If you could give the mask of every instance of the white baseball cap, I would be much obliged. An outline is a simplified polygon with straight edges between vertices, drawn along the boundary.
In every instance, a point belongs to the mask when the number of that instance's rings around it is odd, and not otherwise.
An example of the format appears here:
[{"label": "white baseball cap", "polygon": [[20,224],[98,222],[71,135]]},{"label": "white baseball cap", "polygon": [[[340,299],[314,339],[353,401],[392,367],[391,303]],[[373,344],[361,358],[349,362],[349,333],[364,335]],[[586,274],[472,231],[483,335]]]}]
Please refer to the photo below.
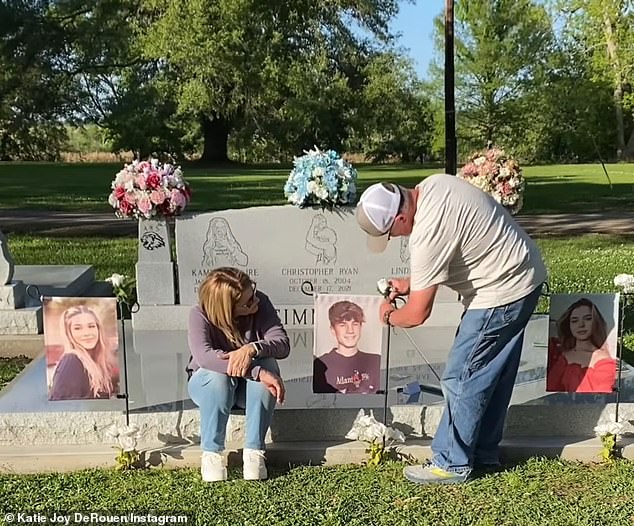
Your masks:
[{"label": "white baseball cap", "polygon": [[373,252],[383,252],[387,246],[389,234],[407,190],[399,185],[388,183],[376,183],[367,188],[360,197],[356,210],[356,219],[360,226],[368,235],[368,248]]}]

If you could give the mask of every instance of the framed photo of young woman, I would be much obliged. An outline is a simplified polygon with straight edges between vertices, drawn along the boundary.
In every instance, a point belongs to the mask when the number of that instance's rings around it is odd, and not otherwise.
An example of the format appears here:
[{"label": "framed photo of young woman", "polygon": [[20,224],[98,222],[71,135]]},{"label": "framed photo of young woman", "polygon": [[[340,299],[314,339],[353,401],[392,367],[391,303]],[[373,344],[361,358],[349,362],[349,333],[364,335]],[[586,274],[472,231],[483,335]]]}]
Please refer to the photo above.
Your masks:
[{"label": "framed photo of young woman", "polygon": [[49,401],[92,399],[108,399],[116,397],[119,391],[118,331],[116,311],[117,306],[115,298],[92,298],[44,297],[43,304],[44,336],[47,365],[47,381],[48,397]]},{"label": "framed photo of young woman", "polygon": [[547,378],[547,391],[554,392],[599,393],[612,393],[616,382],[617,366],[617,344],[619,320],[619,294],[557,294],[550,297]]}]

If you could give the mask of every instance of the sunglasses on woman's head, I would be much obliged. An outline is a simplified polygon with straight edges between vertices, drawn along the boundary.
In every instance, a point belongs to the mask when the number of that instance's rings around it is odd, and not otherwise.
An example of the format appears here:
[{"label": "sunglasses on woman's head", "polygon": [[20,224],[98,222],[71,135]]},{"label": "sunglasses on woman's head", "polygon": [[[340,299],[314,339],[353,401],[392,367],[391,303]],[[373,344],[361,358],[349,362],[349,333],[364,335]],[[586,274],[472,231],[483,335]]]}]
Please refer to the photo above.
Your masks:
[{"label": "sunglasses on woman's head", "polygon": [[242,304],[236,305],[239,307],[247,309],[251,308],[256,300],[256,294],[257,286],[256,282],[252,281],[251,282],[251,286],[253,293],[249,300],[249,301],[244,304]]}]

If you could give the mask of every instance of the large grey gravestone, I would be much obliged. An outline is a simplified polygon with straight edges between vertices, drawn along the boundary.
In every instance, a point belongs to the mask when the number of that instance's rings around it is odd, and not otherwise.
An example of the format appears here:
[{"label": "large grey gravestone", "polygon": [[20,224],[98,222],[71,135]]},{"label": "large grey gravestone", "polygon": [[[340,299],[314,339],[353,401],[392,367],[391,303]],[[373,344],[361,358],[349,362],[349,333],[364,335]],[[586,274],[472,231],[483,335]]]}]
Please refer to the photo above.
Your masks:
[{"label": "large grey gravestone", "polygon": [[[382,395],[357,396],[353,395],[312,394],[314,298],[302,292],[302,284],[308,282],[315,292],[343,294],[376,294],[376,281],[382,277],[403,276],[409,274],[409,254],[406,238],[393,239],[384,253],[375,254],[368,252],[365,236],[358,227],[352,210],[299,209],[291,206],[274,206],[223,211],[179,217],[176,222],[176,258],[179,304],[141,304],[140,310],[133,315],[135,334],[155,334],[158,338],[135,338],[135,347],[140,354],[143,383],[152,386],[158,341],[170,347],[175,367],[177,355],[188,356],[186,334],[189,310],[197,301],[198,286],[209,271],[220,266],[233,266],[244,270],[271,299],[289,333],[292,349],[289,358],[278,362],[290,394],[285,408],[378,407],[382,404]],[[429,361],[437,374],[441,374],[463,310],[456,292],[440,287],[431,316],[422,327],[408,330],[395,329],[391,334],[389,370],[390,403],[398,402],[394,389],[417,381],[429,385],[438,385],[438,381],[425,360]],[[540,354],[528,355],[522,364],[515,399],[524,402],[543,396],[543,355],[546,337],[542,320],[535,320],[525,342],[525,348],[541,348]],[[152,283],[169,282],[172,274],[171,265],[152,275]],[[163,382],[147,400],[159,400],[168,383]],[[178,339],[168,344],[170,331],[179,332]],[[425,395],[424,404],[435,403],[439,399]],[[382,364],[384,376],[387,364],[385,352]],[[175,375],[171,383],[178,384]]]},{"label": "large grey gravestone", "polygon": [[[327,210],[298,208],[291,206],[271,206],[184,216],[176,220],[176,261],[179,304],[162,304],[146,301],[147,296],[140,295],[140,310],[133,314],[136,349],[140,356],[143,384],[150,387],[155,377],[157,346],[165,345],[171,348],[174,364],[181,353],[188,357],[186,335],[188,312],[197,302],[198,286],[210,270],[222,266],[231,266],[243,269],[272,300],[291,338],[291,355],[279,363],[289,394],[285,408],[380,407],[383,403],[383,396],[312,394],[314,298],[301,290],[306,282],[317,293],[356,294],[377,294],[376,283],[381,277],[402,276],[409,274],[409,254],[406,239],[394,239],[384,254],[372,254],[367,249],[366,238],[357,225],[352,209]],[[437,304],[424,329],[411,332],[416,346],[401,332],[392,334],[390,365],[390,403],[397,403],[395,387],[419,380],[428,383],[438,383],[420,355],[421,349],[440,372],[462,312],[457,294],[442,287],[437,296]],[[153,268],[165,260],[142,262],[140,258],[137,272],[152,270],[150,282],[157,286],[163,281],[170,282],[171,267]],[[170,383],[177,384],[176,374],[170,382],[156,384],[156,392],[148,395],[148,400],[159,401]],[[167,335],[172,331],[180,336],[170,339]],[[142,335],[154,334],[159,338],[149,338]],[[387,363],[384,356],[383,369],[385,373]]]}]

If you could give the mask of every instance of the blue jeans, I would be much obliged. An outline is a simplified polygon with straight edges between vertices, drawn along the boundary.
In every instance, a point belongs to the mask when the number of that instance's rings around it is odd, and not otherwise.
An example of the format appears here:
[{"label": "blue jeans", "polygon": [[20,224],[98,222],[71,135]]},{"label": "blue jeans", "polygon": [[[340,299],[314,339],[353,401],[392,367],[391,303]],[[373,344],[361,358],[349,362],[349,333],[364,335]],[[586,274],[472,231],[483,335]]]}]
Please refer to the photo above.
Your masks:
[{"label": "blue jeans", "polygon": [[504,423],[519,366],[525,328],[537,304],[541,291],[540,287],[521,299],[509,304],[493,308],[465,310],[444,370],[441,384],[446,404],[438,429],[432,442],[433,464],[446,470],[459,473],[469,473],[475,464],[499,464],[499,444],[502,438]]},{"label": "blue jeans", "polygon": [[[207,452],[222,452],[225,448],[226,428],[229,416],[234,405],[246,409],[245,448],[265,450],[265,437],[271,422],[276,403],[276,399],[260,382],[234,377],[201,368],[194,372],[188,383],[188,391],[192,400],[200,409],[201,433],[201,450]],[[270,371],[279,374],[279,370],[276,360],[272,358],[256,360],[257,364]]]}]

